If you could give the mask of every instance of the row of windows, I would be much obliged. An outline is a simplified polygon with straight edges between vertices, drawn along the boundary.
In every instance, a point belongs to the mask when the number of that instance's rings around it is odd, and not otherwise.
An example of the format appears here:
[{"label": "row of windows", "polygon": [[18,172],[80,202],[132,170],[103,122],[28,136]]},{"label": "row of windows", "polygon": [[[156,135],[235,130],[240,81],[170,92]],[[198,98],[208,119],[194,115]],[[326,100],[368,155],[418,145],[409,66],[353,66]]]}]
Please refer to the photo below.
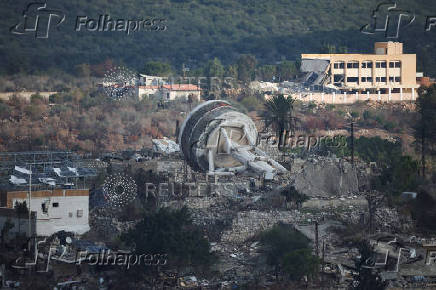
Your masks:
[{"label": "row of windows", "polygon": [[[361,77],[361,81],[362,83],[367,82],[372,82],[373,80],[373,78],[371,77]],[[401,82],[401,78],[399,77],[389,77],[389,81],[392,82]],[[347,82],[358,82],[358,77],[347,77]],[[386,77],[376,77],[376,82],[386,82]]]},{"label": "row of windows", "polygon": [[[401,62],[399,61],[393,61],[389,62],[389,67],[392,68],[400,68],[401,66]],[[370,61],[365,61],[361,63],[361,67],[364,68],[372,68],[374,64]],[[376,68],[386,68],[387,66],[387,62],[385,61],[376,61]],[[345,62],[335,62],[334,64],[334,68],[337,69],[344,69],[345,67]],[[357,62],[348,62],[347,64],[347,68],[359,68],[359,63]]]}]

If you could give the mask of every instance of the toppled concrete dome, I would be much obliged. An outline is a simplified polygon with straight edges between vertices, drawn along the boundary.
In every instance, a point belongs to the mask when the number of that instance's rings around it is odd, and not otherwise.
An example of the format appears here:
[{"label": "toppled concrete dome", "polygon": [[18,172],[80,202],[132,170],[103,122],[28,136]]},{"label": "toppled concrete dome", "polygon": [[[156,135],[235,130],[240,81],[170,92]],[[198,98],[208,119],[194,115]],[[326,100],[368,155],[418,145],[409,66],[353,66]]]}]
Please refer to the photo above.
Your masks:
[{"label": "toppled concrete dome", "polygon": [[275,161],[270,158],[262,151],[256,147],[257,135],[257,131],[254,122],[246,115],[238,111],[227,102],[220,100],[216,100],[203,103],[198,106],[188,115],[181,128],[181,132],[179,138],[179,142],[184,158],[193,170],[218,174],[224,172],[231,172],[235,173],[246,172],[250,172],[259,175],[264,175],[266,179],[271,179],[278,173],[288,172],[285,168]]}]

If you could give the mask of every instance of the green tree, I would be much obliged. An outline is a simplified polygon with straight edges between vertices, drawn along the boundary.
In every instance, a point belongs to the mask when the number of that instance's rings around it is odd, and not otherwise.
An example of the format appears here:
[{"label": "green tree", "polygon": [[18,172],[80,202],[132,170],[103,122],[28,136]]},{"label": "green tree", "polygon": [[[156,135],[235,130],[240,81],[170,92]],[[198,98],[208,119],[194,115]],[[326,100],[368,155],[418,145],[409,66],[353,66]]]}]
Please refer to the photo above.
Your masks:
[{"label": "green tree", "polygon": [[122,241],[127,243],[136,245],[135,252],[139,254],[144,253],[160,253],[168,255],[168,263],[175,266],[199,266],[199,267],[211,265],[214,261],[214,257],[210,252],[210,246],[208,241],[204,238],[201,230],[193,224],[187,208],[183,208],[179,210],[171,210],[167,208],[161,208],[158,212],[151,214],[145,214],[144,217],[136,226],[121,237]]},{"label": "green tree", "polygon": [[426,170],[426,158],[427,154],[434,156],[436,151],[435,147],[436,141],[436,85],[427,88],[421,87],[418,92],[419,96],[416,101],[418,116],[419,114],[419,118],[417,122],[414,127],[414,131],[415,139],[417,140],[416,144],[421,154],[421,165],[422,169],[421,172],[422,176],[425,176]]},{"label": "green tree", "polygon": [[307,195],[303,194],[296,190],[295,186],[291,185],[289,186],[287,186],[281,193],[281,195],[285,196],[287,202],[295,202],[295,203],[299,209],[300,208],[302,203],[310,198]]},{"label": "green tree", "polygon": [[257,61],[256,60],[255,56],[251,55],[241,55],[237,62],[238,70],[238,79],[243,82],[246,83],[252,81],[255,75],[255,70]]},{"label": "green tree", "polygon": [[82,77],[89,78],[91,75],[91,66],[88,64],[84,63],[76,66],[76,75],[80,77]]},{"label": "green tree", "polygon": [[312,254],[312,250],[308,248],[303,249],[299,249],[288,253],[284,256],[283,261],[283,267],[284,271],[288,276],[292,280],[297,281],[301,280],[304,276],[315,277],[318,273],[320,259],[313,255]]},{"label": "green tree", "polygon": [[277,70],[278,70],[278,75],[280,79],[280,81],[284,81],[289,80],[293,78],[297,75],[298,71],[295,62],[291,61],[284,61],[280,63]]},{"label": "green tree", "polygon": [[271,82],[276,75],[277,71],[277,67],[274,65],[265,65],[258,68],[258,76],[262,81],[266,81]]},{"label": "green tree", "polygon": [[4,224],[2,229],[1,230],[1,245],[3,248],[5,240],[6,239],[9,232],[14,226],[14,225],[9,218],[8,218]]},{"label": "green tree", "polygon": [[[268,264],[274,266],[276,278],[278,278],[279,273],[285,273],[292,279],[298,279],[305,275],[315,274],[318,263],[317,258],[311,255],[311,249],[309,245],[310,240],[290,225],[279,223],[269,230],[260,234],[260,242],[265,252]],[[303,270],[294,276],[289,272],[296,266],[291,260],[297,257]]]},{"label": "green tree", "polygon": [[147,63],[146,62],[143,73],[147,75],[158,76],[164,76],[166,77],[172,74],[172,69],[170,64],[156,61],[152,61]]},{"label": "green tree", "polygon": [[225,71],[225,75],[226,77],[230,77],[234,79],[238,79],[238,69],[237,65],[227,65]]},{"label": "green tree", "polygon": [[209,60],[205,67],[204,71],[207,77],[223,77],[224,73],[224,68],[219,59],[215,57],[213,60]]},{"label": "green tree", "polygon": [[282,95],[277,95],[272,98],[267,100],[265,103],[265,109],[263,113],[265,120],[265,126],[267,127],[272,126],[276,133],[276,137],[278,138],[278,148],[281,149],[284,140],[288,140],[289,133],[293,131],[295,126],[293,115],[294,104],[294,100],[291,96],[285,97]]}]

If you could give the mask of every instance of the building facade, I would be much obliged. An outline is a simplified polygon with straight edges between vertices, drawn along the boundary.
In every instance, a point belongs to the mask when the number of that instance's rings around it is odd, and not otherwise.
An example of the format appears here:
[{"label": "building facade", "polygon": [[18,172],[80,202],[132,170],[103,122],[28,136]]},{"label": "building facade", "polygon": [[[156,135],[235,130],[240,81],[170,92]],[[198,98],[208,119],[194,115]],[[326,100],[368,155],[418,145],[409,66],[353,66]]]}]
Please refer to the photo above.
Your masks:
[{"label": "building facade", "polygon": [[[36,236],[49,236],[61,230],[83,234],[89,230],[89,190],[85,189],[55,189],[51,190],[44,190],[32,191],[30,201],[30,210],[36,213]],[[6,193],[6,207],[10,209],[14,208],[15,202],[24,202],[29,203],[28,191],[10,191]]]},{"label": "building facade", "polygon": [[376,42],[374,46],[374,54],[302,54],[302,71],[314,75],[311,82],[318,86],[336,90],[336,93],[343,93],[365,95],[390,95],[388,99],[393,100],[398,96],[398,100],[415,99],[416,90],[419,86],[416,79],[416,54],[403,54],[403,44],[398,42]]},{"label": "building facade", "polygon": [[181,98],[185,98],[186,99],[191,96],[194,100],[199,101],[200,99],[201,93],[201,89],[197,85],[189,84],[167,84],[169,85],[164,85],[160,88],[159,92],[162,99],[168,101],[177,99]]}]

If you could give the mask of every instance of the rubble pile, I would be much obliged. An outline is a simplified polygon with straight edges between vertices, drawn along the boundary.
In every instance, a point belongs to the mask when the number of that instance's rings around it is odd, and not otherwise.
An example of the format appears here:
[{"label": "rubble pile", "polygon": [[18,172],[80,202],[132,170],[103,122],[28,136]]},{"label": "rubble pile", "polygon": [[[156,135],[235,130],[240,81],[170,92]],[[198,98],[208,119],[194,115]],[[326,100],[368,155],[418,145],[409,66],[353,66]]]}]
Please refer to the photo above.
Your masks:
[{"label": "rubble pile", "polygon": [[263,212],[252,210],[245,212],[238,212],[237,217],[233,221],[231,230],[225,231],[222,235],[221,240],[224,242],[240,243],[252,237],[256,234],[260,232],[270,228],[275,224],[279,222],[289,223],[293,223],[295,219],[293,212],[287,211],[278,211],[274,210],[267,212]]},{"label": "rubble pile", "polygon": [[89,223],[92,229],[97,232],[106,239],[111,239],[127,231],[135,226],[137,222],[135,221],[119,221],[108,209],[104,208],[95,208],[90,211],[89,216]]}]

